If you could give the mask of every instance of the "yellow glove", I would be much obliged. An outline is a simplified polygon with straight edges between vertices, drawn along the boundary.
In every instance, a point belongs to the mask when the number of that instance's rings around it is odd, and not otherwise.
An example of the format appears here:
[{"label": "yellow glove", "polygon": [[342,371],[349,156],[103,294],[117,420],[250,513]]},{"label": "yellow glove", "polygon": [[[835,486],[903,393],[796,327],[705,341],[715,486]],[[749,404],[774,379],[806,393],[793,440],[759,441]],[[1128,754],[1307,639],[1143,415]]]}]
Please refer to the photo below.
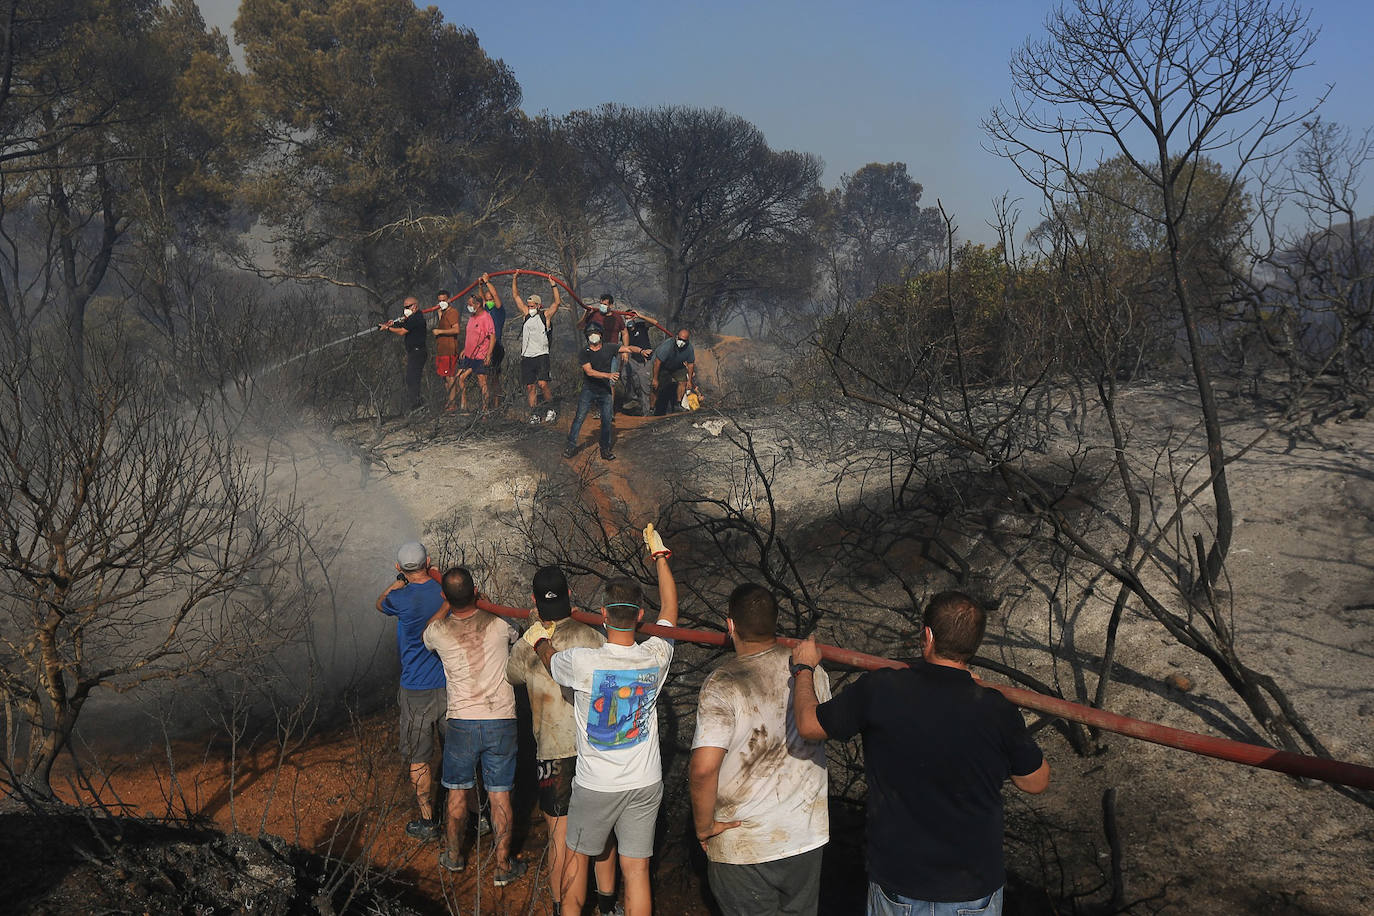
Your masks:
[{"label": "yellow glove", "polygon": [[542,639],[551,638],[552,632],[545,624],[536,619],[525,631],[522,638],[528,644],[533,647]]},{"label": "yellow glove", "polygon": [[651,556],[656,559],[660,557],[671,557],[671,551],[664,544],[659,534],[654,528],[653,524],[651,523],[644,528],[643,532],[644,542]]}]

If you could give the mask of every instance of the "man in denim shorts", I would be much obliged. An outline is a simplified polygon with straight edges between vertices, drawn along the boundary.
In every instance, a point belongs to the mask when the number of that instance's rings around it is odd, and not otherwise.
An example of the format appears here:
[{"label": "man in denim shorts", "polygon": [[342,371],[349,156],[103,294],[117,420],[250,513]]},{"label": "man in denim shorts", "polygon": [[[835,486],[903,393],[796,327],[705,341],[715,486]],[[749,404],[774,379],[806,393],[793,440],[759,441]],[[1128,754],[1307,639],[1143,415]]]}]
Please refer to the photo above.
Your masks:
[{"label": "man in denim shorts", "polygon": [[397,552],[396,578],[378,598],[376,605],[378,612],[397,618],[397,638],[401,669],[400,686],[398,691],[400,750],[409,767],[409,775],[416,794],[420,817],[406,825],[407,834],[417,839],[430,840],[438,837],[439,826],[433,810],[430,763],[433,754],[435,730],[445,715],[445,674],[439,658],[422,643],[421,633],[443,602],[440,586],[429,574],[429,559],[425,547],[418,542],[407,542]]},{"label": "man in denim shorts", "polygon": [[468,795],[475,790],[477,767],[481,768],[490,803],[496,850],[494,885],[503,887],[521,877],[527,866],[510,855],[512,820],[511,792],[515,778],[517,750],[516,710],[513,689],[504,676],[510,648],[519,633],[505,621],[476,607],[477,594],[470,571],[460,566],[445,571],[441,581],[444,603],[423,631],[424,645],[438,653],[447,676],[447,716],[442,783],[449,791],[446,815],[446,848],[439,856],[439,865],[450,871],[462,871],[467,858],[460,848],[468,813]]},{"label": "man in denim shorts", "polygon": [[[577,762],[567,820],[567,840],[574,864],[561,901],[564,915],[580,914],[585,900],[588,861],[603,850],[612,832],[616,837],[625,889],[626,916],[650,916],[652,909],[649,864],[653,851],[655,826],[663,790],[656,704],[673,658],[673,641],[654,636],[636,643],[636,631],[643,618],[643,597],[638,583],[630,579],[614,579],[606,585],[606,602],[601,611],[607,631],[607,643],[599,648],[572,648],[556,651],[549,630],[537,620],[523,636],[558,684],[572,689],[577,720]],[[677,587],[667,561],[670,554],[651,525],[645,528],[645,542],[656,563],[660,606],[658,624],[676,627],[678,615]]]}]

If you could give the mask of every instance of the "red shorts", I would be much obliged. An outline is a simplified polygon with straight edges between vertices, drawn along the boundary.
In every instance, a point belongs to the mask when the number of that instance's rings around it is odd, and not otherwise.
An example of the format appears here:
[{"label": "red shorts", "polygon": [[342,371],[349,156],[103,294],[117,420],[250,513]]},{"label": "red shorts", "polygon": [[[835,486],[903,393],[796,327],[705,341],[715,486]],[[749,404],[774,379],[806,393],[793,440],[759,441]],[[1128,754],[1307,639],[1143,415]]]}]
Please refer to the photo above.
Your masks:
[{"label": "red shorts", "polygon": [[458,358],[456,355],[450,356],[439,355],[435,357],[435,366],[437,374],[441,377],[446,378],[456,377],[457,369]]}]

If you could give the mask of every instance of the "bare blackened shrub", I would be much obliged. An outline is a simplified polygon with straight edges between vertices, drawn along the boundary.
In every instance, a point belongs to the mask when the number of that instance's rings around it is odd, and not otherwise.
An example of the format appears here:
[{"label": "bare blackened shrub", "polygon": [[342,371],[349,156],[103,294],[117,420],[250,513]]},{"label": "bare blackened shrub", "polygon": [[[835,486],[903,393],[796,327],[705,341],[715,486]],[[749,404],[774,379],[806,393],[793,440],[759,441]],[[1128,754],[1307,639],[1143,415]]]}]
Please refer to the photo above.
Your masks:
[{"label": "bare blackened shrub", "polygon": [[0,510],[0,596],[0,693],[6,709],[6,764],[25,788],[47,795],[52,764],[67,742],[83,706],[97,688],[122,691],[196,672],[230,668],[270,653],[298,633],[311,609],[310,592],[291,559],[306,537],[301,510],[287,495],[274,498],[203,398],[170,400],[157,378],[133,363],[130,355],[114,347],[89,365],[81,382],[52,360],[22,355],[0,372],[0,488],[10,495]]}]

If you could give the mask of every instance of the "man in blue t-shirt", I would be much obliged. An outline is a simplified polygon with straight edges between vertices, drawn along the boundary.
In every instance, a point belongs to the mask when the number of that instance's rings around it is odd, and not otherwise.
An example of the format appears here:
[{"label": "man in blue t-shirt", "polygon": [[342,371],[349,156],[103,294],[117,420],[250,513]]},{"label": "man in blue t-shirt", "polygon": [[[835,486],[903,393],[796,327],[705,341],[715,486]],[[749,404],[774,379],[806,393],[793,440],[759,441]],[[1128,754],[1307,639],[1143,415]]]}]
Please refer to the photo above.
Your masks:
[{"label": "man in blue t-shirt", "polygon": [[682,328],[676,335],[661,342],[652,352],[651,381],[650,386],[655,398],[654,415],[662,416],[676,409],[674,405],[680,404],[687,390],[695,387],[695,356],[688,329]]},{"label": "man in blue t-shirt", "polygon": [[433,755],[435,730],[444,723],[446,708],[446,679],[439,655],[424,646],[422,636],[425,626],[444,602],[440,583],[430,575],[430,561],[425,547],[418,542],[407,542],[397,552],[397,577],[379,597],[375,606],[382,613],[397,618],[397,638],[401,668],[398,702],[400,709],[400,751],[409,764],[409,773],[416,795],[420,816],[405,827],[408,835],[420,839],[436,839],[439,835],[439,824],[434,815],[430,761]]},{"label": "man in blue t-shirt", "polygon": [[923,614],[922,658],[907,668],[870,671],[830,701],[818,704],[813,677],[821,656],[813,638],[798,644],[793,652],[794,712],[798,734],[810,740],[862,738],[867,786],[866,843],[869,882],[868,916],[915,912],[945,914],[976,912],[983,916],[1001,915],[1004,885],[1002,784],[1008,779],[1020,790],[1037,795],[1049,785],[1050,769],[1015,706],[997,691],[977,684],[968,665],[982,639],[986,621],[984,611],[967,595],[951,591],[933,596]]}]

